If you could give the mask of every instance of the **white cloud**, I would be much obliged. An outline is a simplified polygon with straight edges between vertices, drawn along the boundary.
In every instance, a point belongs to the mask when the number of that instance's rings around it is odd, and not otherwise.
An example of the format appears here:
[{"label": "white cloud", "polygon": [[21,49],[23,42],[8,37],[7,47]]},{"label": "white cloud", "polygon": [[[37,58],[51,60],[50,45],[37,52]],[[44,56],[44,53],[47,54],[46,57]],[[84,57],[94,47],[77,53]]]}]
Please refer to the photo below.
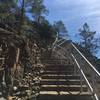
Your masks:
[{"label": "white cloud", "polygon": [[50,1],[52,0],[48,1],[50,0],[45,0],[46,3],[48,3],[47,6],[50,11],[50,13],[49,18],[54,21],[54,20],[63,19],[65,22],[66,20],[67,25],[72,23],[72,27],[74,27],[73,22],[75,25],[75,22],[78,27],[81,24],[79,23],[84,24],[82,23],[87,22],[91,25],[89,26],[93,26],[93,29],[98,31],[97,32],[98,34],[100,30],[99,26],[100,28],[100,22],[99,24],[100,20],[100,0],[54,0]]},{"label": "white cloud", "polygon": [[[70,34],[71,38],[75,39],[75,35],[78,33],[78,29],[81,28],[84,23],[87,22],[92,30],[95,31],[97,31],[96,37],[100,37],[100,0],[45,0],[45,5],[46,3],[48,10],[49,8],[50,13],[48,17],[48,19],[52,22],[56,20],[63,20],[66,26],[67,27]],[[99,55],[100,57],[100,52]]]}]

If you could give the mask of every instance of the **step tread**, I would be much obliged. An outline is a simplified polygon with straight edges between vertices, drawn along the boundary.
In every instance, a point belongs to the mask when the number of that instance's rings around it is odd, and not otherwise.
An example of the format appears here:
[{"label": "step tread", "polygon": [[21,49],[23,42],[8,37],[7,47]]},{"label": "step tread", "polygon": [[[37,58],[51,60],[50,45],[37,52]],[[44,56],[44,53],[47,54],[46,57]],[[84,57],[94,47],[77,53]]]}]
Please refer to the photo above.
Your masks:
[{"label": "step tread", "polygon": [[47,82],[51,81],[55,81],[59,82],[60,81],[65,81],[63,82],[69,81],[70,82],[71,81],[76,82],[74,81],[79,81],[80,83],[80,80],[78,79],[41,79],[41,81],[49,81]]},{"label": "step tread", "polygon": [[71,75],[59,74],[60,75],[56,74],[47,74],[45,75],[41,75],[44,76],[60,76],[73,77],[80,77],[80,75]]},{"label": "step tread", "polygon": [[67,75],[63,74],[58,75],[56,74],[45,74],[41,76],[43,79],[48,79],[46,78],[51,79],[80,79],[80,75],[69,75],[65,74]]},{"label": "step tread", "polygon": [[74,71],[45,71],[44,70],[43,75],[52,74],[57,74],[60,75],[58,74],[69,75],[73,75],[74,73]]},{"label": "step tread", "polygon": [[[49,88],[58,87],[77,87],[75,88],[80,87],[82,87],[79,85],[41,85],[41,87],[51,87]],[[86,85],[82,85],[83,88],[84,87],[88,87]]]},{"label": "step tread", "polygon": [[[40,95],[91,95],[91,93],[90,92],[81,92],[81,93],[79,91],[69,91],[69,92],[66,91],[59,91],[58,93],[57,91],[40,91]],[[71,92],[69,93],[69,92]]]},{"label": "step tread", "polygon": [[[58,80],[60,79],[41,79],[41,85],[70,85],[68,84],[73,85],[80,85],[81,83],[81,81],[80,80],[76,80],[70,79],[71,80],[67,79],[69,80],[62,79]],[[84,80],[83,82],[82,80],[82,84],[85,84]]]},{"label": "step tread", "polygon": [[47,69],[43,71],[47,72],[49,72],[47,71],[52,72],[52,74],[55,72],[60,72],[58,73],[63,72],[64,73],[73,72],[74,74],[74,70],[67,70],[57,69],[53,70],[55,69]]}]

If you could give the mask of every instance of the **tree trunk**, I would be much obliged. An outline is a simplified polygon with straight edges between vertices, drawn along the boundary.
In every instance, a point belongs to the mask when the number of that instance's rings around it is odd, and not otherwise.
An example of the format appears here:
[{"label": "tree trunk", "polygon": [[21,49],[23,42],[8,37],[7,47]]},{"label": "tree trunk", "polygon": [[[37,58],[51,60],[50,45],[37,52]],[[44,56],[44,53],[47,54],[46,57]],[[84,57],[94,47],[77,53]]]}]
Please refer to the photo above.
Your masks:
[{"label": "tree trunk", "polygon": [[14,82],[15,78],[17,78],[18,73],[17,73],[19,69],[17,68],[18,66],[20,54],[20,49],[18,47],[17,49],[16,52],[17,50],[16,55],[16,59],[14,63],[14,65],[12,69],[12,85],[12,87],[14,83],[13,82]]},{"label": "tree trunk", "polygon": [[20,20],[19,31],[18,33],[20,36],[21,32],[21,31],[24,19],[24,12],[25,0],[22,0],[22,4],[21,11]]}]

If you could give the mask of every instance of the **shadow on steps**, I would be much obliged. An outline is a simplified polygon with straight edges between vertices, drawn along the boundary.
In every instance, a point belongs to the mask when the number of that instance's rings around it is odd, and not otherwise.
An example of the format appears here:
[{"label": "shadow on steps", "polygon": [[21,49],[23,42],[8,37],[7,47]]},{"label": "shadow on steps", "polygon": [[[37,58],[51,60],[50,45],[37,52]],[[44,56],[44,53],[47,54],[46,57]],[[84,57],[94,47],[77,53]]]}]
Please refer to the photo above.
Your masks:
[{"label": "shadow on steps", "polygon": [[37,97],[37,100],[93,100],[91,96],[86,96],[82,95],[81,97],[81,95],[77,96],[79,95],[73,95],[75,96],[71,95],[73,96],[69,95],[67,96],[63,95],[65,96],[59,95],[54,96],[56,95],[41,95]]}]

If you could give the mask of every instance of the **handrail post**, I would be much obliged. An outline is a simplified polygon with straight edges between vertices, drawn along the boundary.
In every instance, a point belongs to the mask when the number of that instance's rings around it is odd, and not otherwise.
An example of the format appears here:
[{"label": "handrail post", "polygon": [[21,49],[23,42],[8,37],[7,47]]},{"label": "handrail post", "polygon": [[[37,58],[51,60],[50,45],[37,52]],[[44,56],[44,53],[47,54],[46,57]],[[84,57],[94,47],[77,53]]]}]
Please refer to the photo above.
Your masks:
[{"label": "handrail post", "polygon": [[95,78],[95,74],[92,70],[93,75],[92,73],[92,83],[93,89],[94,91],[92,92],[96,93],[96,89],[95,86],[96,86],[95,82],[97,82],[95,80],[96,76]]},{"label": "handrail post", "polygon": [[77,73],[76,64],[74,67],[74,75],[78,74]]},{"label": "handrail post", "polygon": [[81,71],[80,74],[80,83],[81,87],[80,91],[82,94],[83,90],[83,86],[82,77]]}]

